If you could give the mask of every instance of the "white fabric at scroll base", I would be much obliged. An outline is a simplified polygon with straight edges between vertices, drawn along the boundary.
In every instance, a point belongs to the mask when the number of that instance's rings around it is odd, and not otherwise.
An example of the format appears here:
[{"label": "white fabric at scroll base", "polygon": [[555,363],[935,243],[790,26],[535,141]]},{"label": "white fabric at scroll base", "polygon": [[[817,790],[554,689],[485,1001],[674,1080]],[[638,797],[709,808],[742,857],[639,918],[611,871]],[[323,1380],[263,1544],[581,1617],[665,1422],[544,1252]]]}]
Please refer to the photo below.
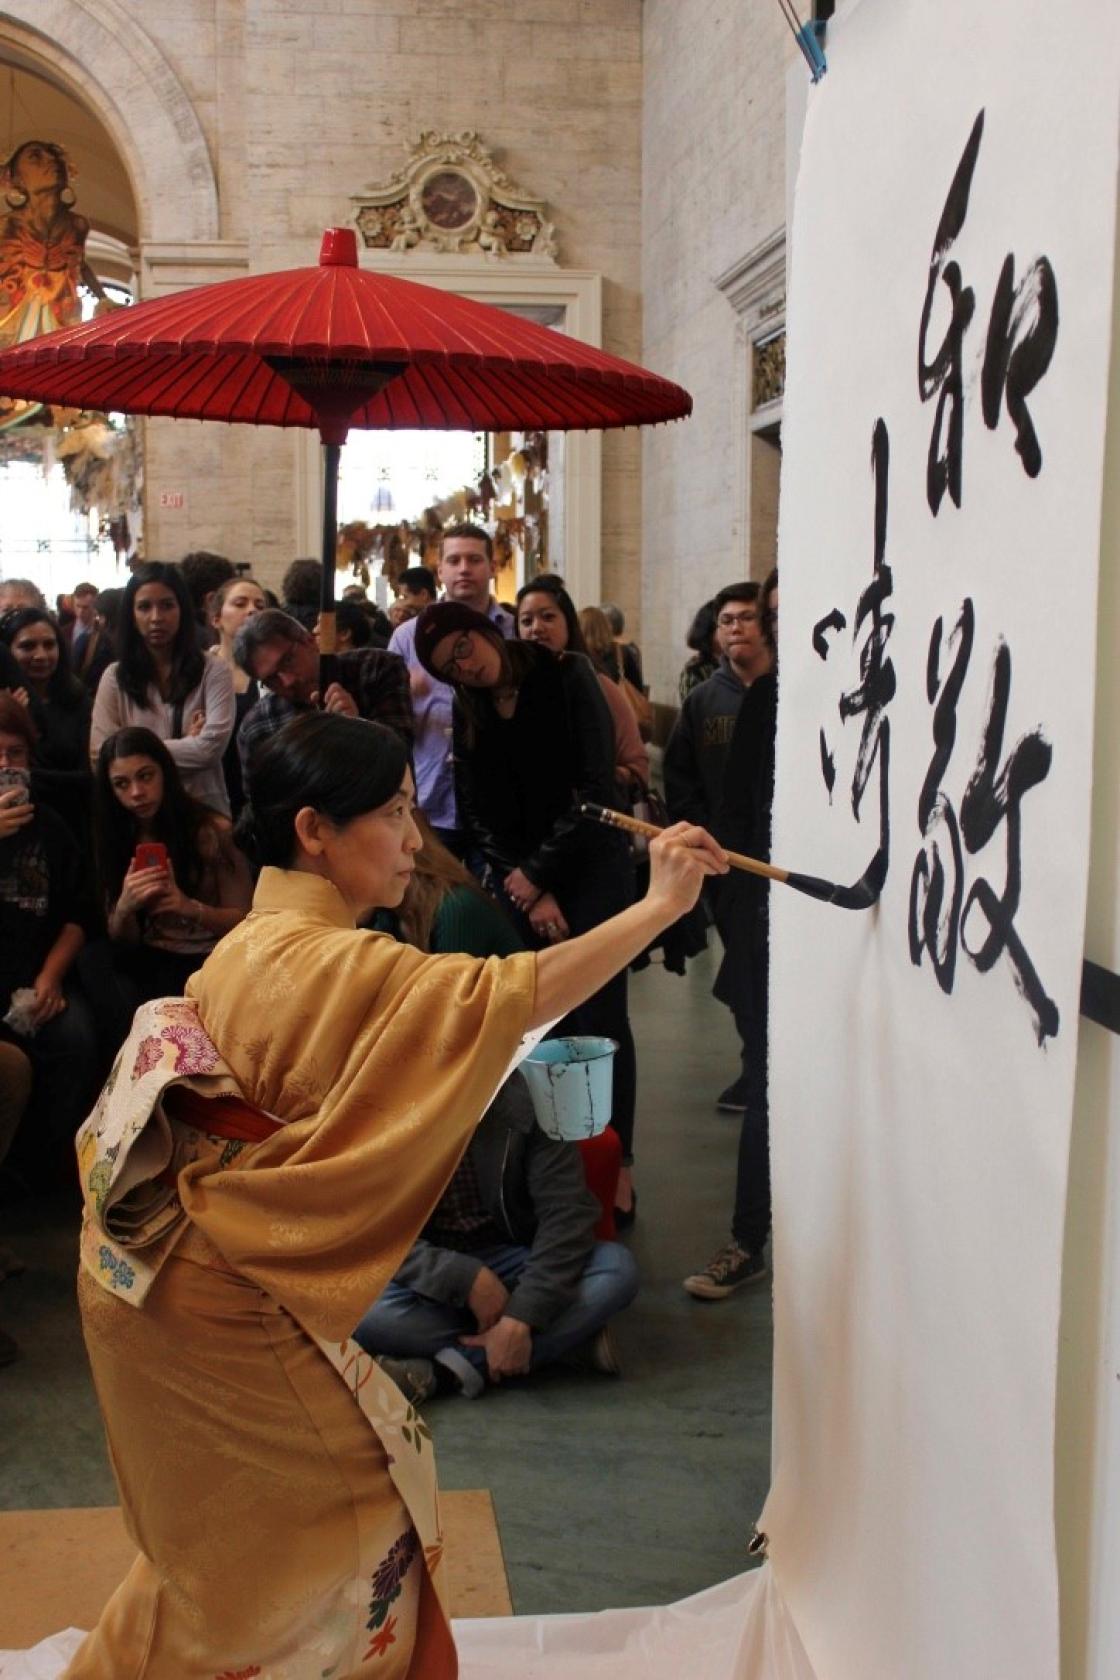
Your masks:
[{"label": "white fabric at scroll base", "polygon": [[[529,1671],[535,1680],[677,1680],[684,1673],[692,1680],[817,1680],[781,1600],[768,1566],[731,1579],[670,1606],[548,1616],[461,1620],[452,1624],[460,1657],[460,1680],[524,1680]],[[57,1680],[84,1635],[68,1629],[24,1653],[0,1653],[0,1680]]]}]

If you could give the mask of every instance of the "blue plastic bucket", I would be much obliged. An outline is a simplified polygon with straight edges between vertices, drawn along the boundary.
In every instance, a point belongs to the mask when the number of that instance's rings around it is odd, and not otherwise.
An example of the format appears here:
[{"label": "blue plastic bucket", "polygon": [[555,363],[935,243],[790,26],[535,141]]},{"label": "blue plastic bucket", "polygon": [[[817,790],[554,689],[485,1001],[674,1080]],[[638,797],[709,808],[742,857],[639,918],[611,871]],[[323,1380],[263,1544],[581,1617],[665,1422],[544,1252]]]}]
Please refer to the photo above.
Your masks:
[{"label": "blue plastic bucket", "polygon": [[605,1037],[566,1037],[542,1042],[519,1064],[530,1088],[538,1125],[551,1138],[558,1141],[577,1141],[598,1135],[606,1128],[612,1113],[612,1066],[617,1043]]}]

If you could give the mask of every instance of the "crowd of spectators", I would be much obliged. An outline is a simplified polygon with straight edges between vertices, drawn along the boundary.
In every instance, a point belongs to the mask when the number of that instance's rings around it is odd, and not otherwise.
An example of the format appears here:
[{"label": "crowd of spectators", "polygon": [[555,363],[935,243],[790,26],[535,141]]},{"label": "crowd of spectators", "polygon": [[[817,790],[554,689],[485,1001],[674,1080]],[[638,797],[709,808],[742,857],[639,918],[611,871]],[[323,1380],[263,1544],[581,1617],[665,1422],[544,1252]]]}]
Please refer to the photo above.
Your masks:
[{"label": "crowd of spectators", "polygon": [[[9,1183],[39,1186],[67,1175],[69,1144],[144,1000],[175,994],[252,904],[253,866],[235,837],[262,751],[274,767],[293,729],[304,753],[322,713],[364,719],[391,729],[409,754],[425,841],[403,906],[377,928],[428,950],[500,955],[577,936],[633,902],[640,847],[627,834],[579,818],[581,802],[627,811],[649,808],[653,719],[638,649],[614,605],[576,607],[559,576],[537,575],[508,604],[495,601],[493,544],[484,529],[464,524],[444,534],[437,567],[404,570],[387,616],[355,585],[338,604],[333,677],[320,685],[319,561],[296,559],[283,577],[282,600],[216,553],[136,565],[124,589],[102,591],[81,582],[54,612],[27,579],[0,582],[0,1147]],[[635,1219],[634,1159],[638,1077],[625,971],[552,1030],[614,1040],[612,1129],[607,1146],[586,1153],[533,1136],[518,1075],[511,1078],[394,1285],[363,1320],[359,1335],[418,1399],[441,1385],[469,1394],[552,1359],[582,1357],[600,1371],[618,1370],[606,1323],[636,1289],[634,1265],[613,1239]],[[699,822],[746,850],[768,847],[777,582],[731,584],[697,612],[664,764],[668,816]],[[710,913],[726,948],[717,994],[730,1005],[743,1042],[742,1066],[718,1105],[743,1116],[742,1191],[736,1198],[731,1240],[685,1288],[713,1300],[766,1271],[762,1253],[769,1225],[765,1103],[765,895],[727,880],[709,895]],[[728,788],[737,776],[750,782],[746,801]],[[0,1331],[0,1364],[16,1354]]]}]

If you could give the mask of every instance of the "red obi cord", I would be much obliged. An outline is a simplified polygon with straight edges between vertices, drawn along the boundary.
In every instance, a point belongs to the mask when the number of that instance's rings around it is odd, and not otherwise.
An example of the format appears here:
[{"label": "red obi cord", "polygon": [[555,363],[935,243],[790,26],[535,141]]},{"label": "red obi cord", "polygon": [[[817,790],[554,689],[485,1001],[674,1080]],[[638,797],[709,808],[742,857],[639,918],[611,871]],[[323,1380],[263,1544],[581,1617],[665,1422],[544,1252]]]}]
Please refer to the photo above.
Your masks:
[{"label": "red obi cord", "polygon": [[282,1128],[281,1123],[241,1098],[227,1095],[207,1098],[184,1086],[172,1086],[163,1097],[163,1106],[170,1119],[182,1122],[215,1137],[249,1143],[260,1143]]}]

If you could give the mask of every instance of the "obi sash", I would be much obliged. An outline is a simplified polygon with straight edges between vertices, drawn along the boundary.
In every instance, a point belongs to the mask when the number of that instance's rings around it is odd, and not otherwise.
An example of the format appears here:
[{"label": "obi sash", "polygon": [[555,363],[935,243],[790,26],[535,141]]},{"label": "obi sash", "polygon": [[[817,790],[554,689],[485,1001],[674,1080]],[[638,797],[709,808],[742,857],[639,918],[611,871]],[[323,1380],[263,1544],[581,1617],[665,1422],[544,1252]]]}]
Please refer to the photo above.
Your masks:
[{"label": "obi sash", "polygon": [[177,1190],[178,1174],[208,1148],[206,1137],[223,1140],[218,1169],[228,1166],[245,1148],[272,1135],[281,1123],[247,1103],[230,1069],[204,1031],[193,1002],[182,998],[156,1000],[141,1007],[91,1116],[80,1129],[75,1143],[85,1210],[80,1248],[82,1265],[104,1289],[135,1305],[140,1306],[158,1270],[185,1230],[187,1221]]}]

